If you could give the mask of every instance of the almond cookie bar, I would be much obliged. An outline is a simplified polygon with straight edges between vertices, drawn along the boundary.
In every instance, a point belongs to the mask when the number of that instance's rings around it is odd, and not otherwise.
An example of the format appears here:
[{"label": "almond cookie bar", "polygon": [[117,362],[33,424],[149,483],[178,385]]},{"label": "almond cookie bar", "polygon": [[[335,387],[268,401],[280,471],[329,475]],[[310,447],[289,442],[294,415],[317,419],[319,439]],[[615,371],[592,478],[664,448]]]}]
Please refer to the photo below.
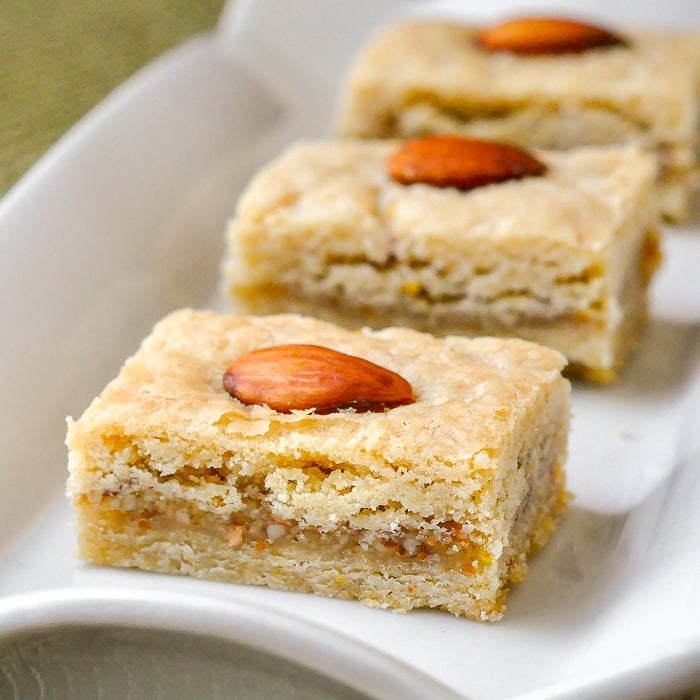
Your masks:
[{"label": "almond cookie bar", "polygon": [[[403,144],[391,141],[351,141],[302,143],[291,148],[255,178],[241,199],[229,229],[225,279],[230,295],[243,310],[254,313],[301,312],[350,326],[404,325],[439,334],[518,336],[553,347],[569,357],[571,373],[601,382],[614,378],[647,315],[647,284],[658,258],[656,240],[657,212],[653,197],[654,165],[652,157],[633,148],[591,148],[529,154],[502,145],[451,137],[433,137]],[[467,150],[471,143],[479,147],[473,154]],[[456,148],[454,142],[465,141],[465,148]]]},{"label": "almond cookie bar", "polygon": [[555,351],[522,340],[438,338],[407,329],[348,331],[318,320],[298,316],[234,317],[182,309],[160,322],[119,374],[76,422],[69,419],[69,496],[77,516],[80,557],[97,564],[144,569],[358,600],[370,606],[406,610],[417,607],[440,608],[481,621],[501,618],[508,587],[525,576],[527,555],[545,544],[566,502],[563,472],[568,428],[569,384],[560,374],[565,359]]},{"label": "almond cookie bar", "polygon": [[659,171],[659,194],[665,216],[675,222],[687,217],[690,194],[696,183],[699,122],[700,34],[665,31],[629,31],[618,35],[590,25],[545,18],[525,18],[482,28],[442,21],[421,21],[394,26],[379,34],[362,54],[353,69],[342,98],[338,129],[343,136],[367,138],[407,137],[431,133],[457,133],[502,140],[532,148],[563,149],[587,145],[637,144],[655,153]]}]

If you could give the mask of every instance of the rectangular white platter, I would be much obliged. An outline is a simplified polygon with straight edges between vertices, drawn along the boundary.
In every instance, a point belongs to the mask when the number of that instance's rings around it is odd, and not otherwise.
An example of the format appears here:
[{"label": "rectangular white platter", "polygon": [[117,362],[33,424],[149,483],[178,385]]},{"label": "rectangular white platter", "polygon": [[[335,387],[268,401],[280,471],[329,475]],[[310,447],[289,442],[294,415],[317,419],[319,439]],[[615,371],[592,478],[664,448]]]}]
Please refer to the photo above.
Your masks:
[{"label": "rectangular white platter", "polygon": [[[495,18],[525,2],[445,3],[358,0],[354,2],[241,0],[225,10],[218,30],[163,57],[120,88],[66,135],[0,204],[0,364],[4,381],[0,398],[0,597],[57,589],[169,591],[278,610],[376,648],[468,698],[644,698],[700,686],[700,273],[700,230],[695,226],[665,231],[665,261],[652,288],[653,314],[642,344],[620,382],[608,387],[575,386],[568,476],[575,500],[551,543],[533,562],[528,579],[513,591],[505,621],[489,626],[430,611],[400,615],[369,609],[358,604],[275,591],[86,566],[75,559],[72,517],[63,495],[66,473],[65,416],[78,416],[162,314],[182,306],[228,309],[216,290],[225,223],[250,175],[294,138],[330,135],[336,89],[352,54],[381,21],[410,13],[458,13],[477,18]],[[700,25],[700,8],[694,3],[646,1],[628,10],[603,2],[577,3],[587,14],[609,22],[658,22],[679,26]],[[576,2],[555,4],[576,9]]]}]

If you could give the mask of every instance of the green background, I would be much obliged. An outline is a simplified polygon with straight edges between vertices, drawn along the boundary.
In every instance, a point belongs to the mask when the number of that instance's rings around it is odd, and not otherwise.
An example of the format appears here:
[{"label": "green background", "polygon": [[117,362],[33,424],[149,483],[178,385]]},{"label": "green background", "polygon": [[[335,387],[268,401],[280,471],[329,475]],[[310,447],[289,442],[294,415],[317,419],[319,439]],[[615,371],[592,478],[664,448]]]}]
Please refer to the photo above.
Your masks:
[{"label": "green background", "polygon": [[213,28],[225,0],[6,0],[0,3],[0,195],[4,193],[65,131],[115,87],[147,62],[191,36]]}]

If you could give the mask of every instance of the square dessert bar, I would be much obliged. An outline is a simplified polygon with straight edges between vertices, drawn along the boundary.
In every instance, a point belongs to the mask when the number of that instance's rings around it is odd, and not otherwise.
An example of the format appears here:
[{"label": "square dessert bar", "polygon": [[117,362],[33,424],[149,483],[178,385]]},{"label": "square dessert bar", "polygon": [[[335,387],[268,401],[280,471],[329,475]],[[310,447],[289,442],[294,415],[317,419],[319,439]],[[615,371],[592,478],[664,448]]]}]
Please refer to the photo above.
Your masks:
[{"label": "square dessert bar", "polygon": [[439,334],[518,336],[553,347],[569,357],[571,374],[602,382],[614,378],[647,314],[647,282],[655,267],[657,212],[653,197],[654,159],[635,148],[593,148],[536,153],[546,170],[543,174],[468,189],[399,182],[389,175],[386,161],[401,148],[393,141],[308,142],[294,146],[253,179],[228,230],[228,257],[224,269],[229,293],[241,309],[254,313],[300,312],[351,326],[404,325]]},{"label": "square dessert bar", "polygon": [[[524,577],[527,555],[544,544],[566,502],[563,471],[568,429],[569,383],[560,374],[565,359],[555,351],[522,340],[439,338],[406,329],[348,331],[318,320],[298,316],[232,317],[182,309],[161,321],[118,375],[75,423],[69,420],[69,495],[77,515],[80,556],[90,562],[355,599],[375,608],[435,607],[483,621],[501,618],[508,586]],[[288,393],[286,408],[254,403],[273,375],[284,380],[276,388]],[[331,396],[337,404],[318,412],[295,402],[310,374],[314,405]],[[364,383],[373,392],[390,387],[381,400],[386,404],[363,412],[372,396],[361,397]],[[232,394],[222,386],[223,373],[237,381]],[[318,364],[318,353],[333,357]],[[390,407],[393,390],[400,399]]]},{"label": "square dessert bar", "polygon": [[[700,32],[628,31],[609,44],[582,50],[582,44],[562,53],[529,51],[534,45],[519,46],[516,41],[535,37],[533,27],[514,22],[487,28],[442,21],[422,21],[394,26],[378,34],[355,64],[341,102],[339,130],[343,136],[367,138],[407,137],[431,133],[458,133],[507,141],[530,148],[565,149],[586,145],[638,144],[656,154],[659,170],[659,193],[664,214],[671,220],[682,220],[688,213],[689,195],[696,181],[699,122],[700,58]],[[546,40],[545,29],[536,28],[538,39]],[[566,31],[553,22],[555,32]]]}]

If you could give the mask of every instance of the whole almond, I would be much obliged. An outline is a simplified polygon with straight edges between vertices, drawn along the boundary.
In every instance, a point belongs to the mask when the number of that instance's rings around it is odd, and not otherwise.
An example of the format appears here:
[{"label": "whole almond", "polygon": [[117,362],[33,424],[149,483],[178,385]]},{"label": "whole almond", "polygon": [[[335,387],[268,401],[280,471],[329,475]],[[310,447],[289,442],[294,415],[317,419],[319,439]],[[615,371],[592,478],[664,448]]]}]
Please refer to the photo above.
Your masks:
[{"label": "whole almond", "polygon": [[498,142],[447,135],[436,135],[405,141],[387,160],[387,169],[391,178],[402,184],[422,183],[437,187],[453,187],[464,190],[508,180],[544,174],[547,169],[545,165],[525,150]]},{"label": "whole almond", "polygon": [[264,404],[279,412],[288,413],[293,410],[315,409],[316,414],[326,414],[351,407],[359,412],[377,412],[415,402],[410,384],[396,373],[362,358],[350,355],[321,346],[304,344],[288,344],[268,347],[252,351],[240,356],[229,365],[223,376],[223,386],[230,395],[247,405]]},{"label": "whole almond", "polygon": [[479,46],[488,51],[495,52],[502,51],[530,55],[576,53],[595,48],[607,47],[626,44],[623,39],[602,27],[566,19],[526,17],[508,21],[479,30],[476,35],[476,41]]}]

